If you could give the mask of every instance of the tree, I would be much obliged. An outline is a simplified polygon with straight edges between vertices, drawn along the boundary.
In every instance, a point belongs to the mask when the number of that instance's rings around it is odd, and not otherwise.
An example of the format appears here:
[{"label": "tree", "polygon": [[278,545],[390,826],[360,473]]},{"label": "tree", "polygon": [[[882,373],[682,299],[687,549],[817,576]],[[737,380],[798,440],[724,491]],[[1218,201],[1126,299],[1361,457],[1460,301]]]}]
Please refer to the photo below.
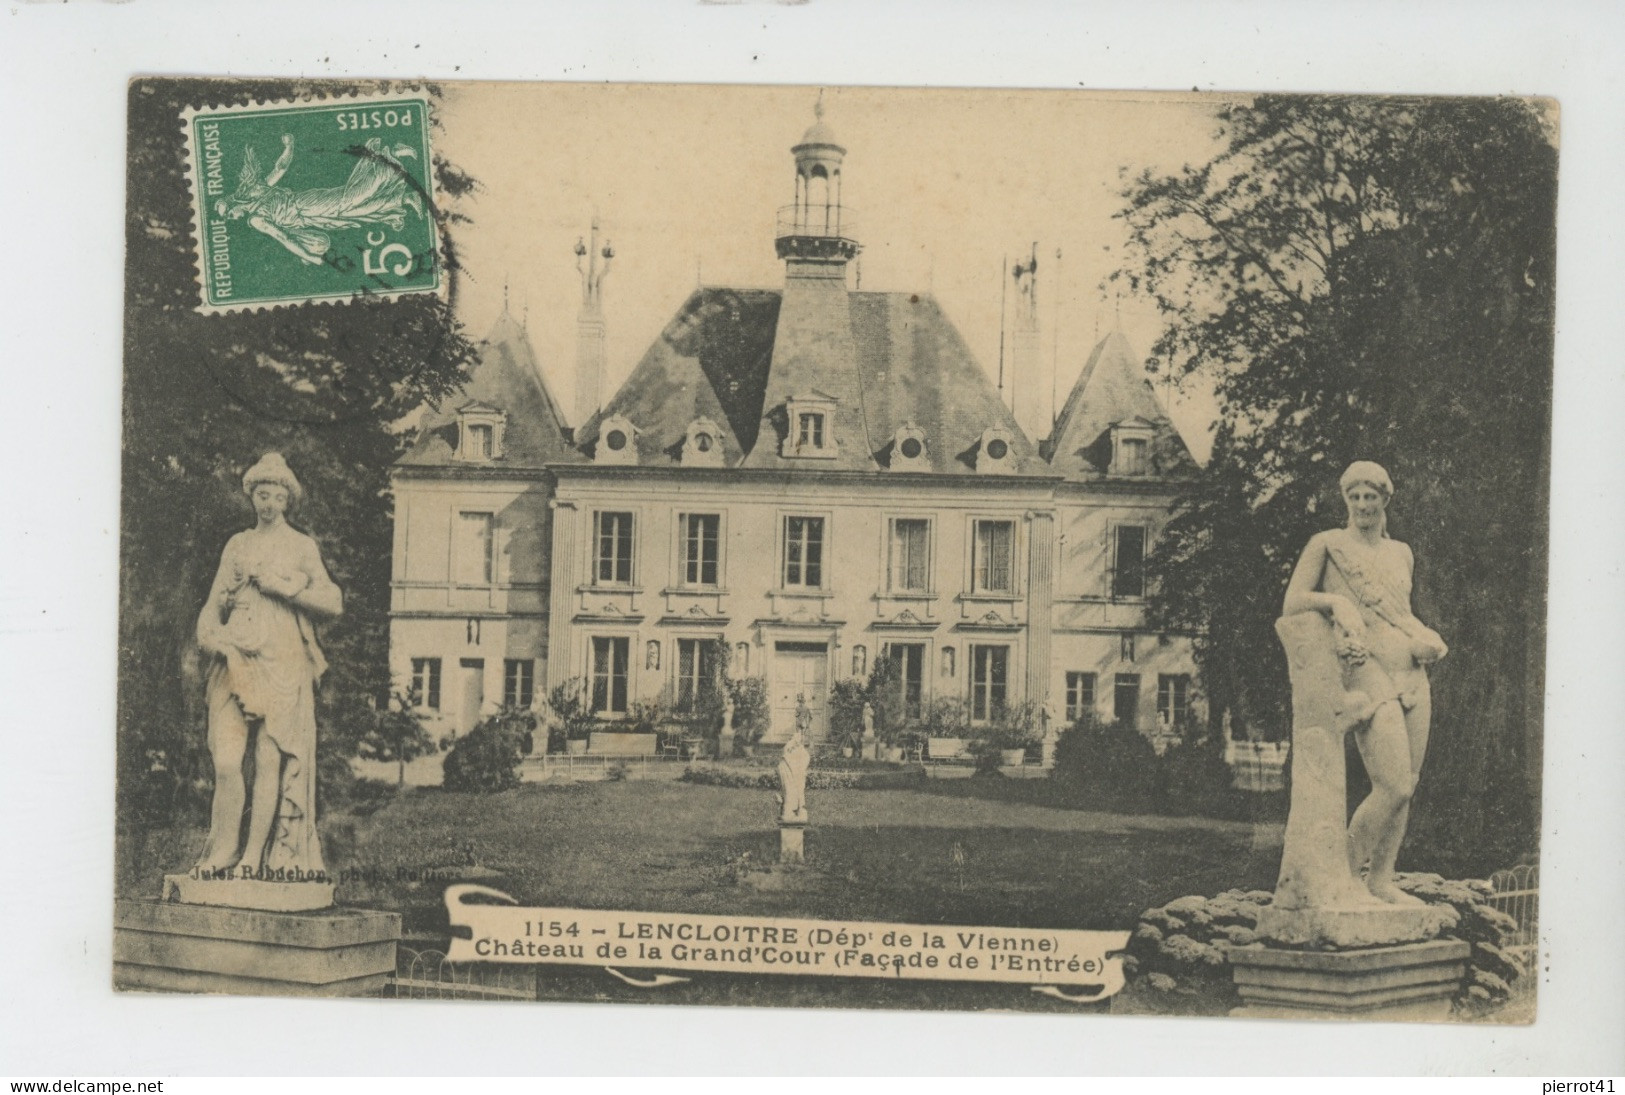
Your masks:
[{"label": "tree", "polygon": [[[130,84],[119,648],[119,819],[124,825],[160,825],[185,815],[208,794],[201,671],[192,631],[225,541],[253,520],[240,492],[240,473],[266,450],[282,451],[306,488],[306,503],[289,518],[319,541],[326,565],[346,596],[345,613],[321,632],[330,667],[318,698],[320,771],[338,777],[372,723],[372,706],[388,696],[387,627],[391,531],[388,471],[406,440],[391,427],[415,409],[446,397],[462,383],[473,356],[449,301],[420,295],[398,301],[298,306],[213,316],[198,314],[189,189],[183,174],[181,110],[188,105],[227,104],[353,90],[334,84],[143,79]],[[452,206],[473,184],[451,164],[435,163],[441,206]],[[455,259],[447,243],[448,271],[455,286]],[[442,231],[458,218],[441,210]]]},{"label": "tree", "polygon": [[1220,150],[1209,162],[1166,175],[1145,172],[1127,182],[1124,194],[1132,257],[1119,276],[1156,299],[1169,324],[1152,352],[1152,369],[1175,382],[1199,375],[1218,393],[1221,415],[1211,463],[1185,496],[1151,562],[1157,625],[1192,631],[1214,706],[1274,738],[1289,725],[1287,674],[1273,630],[1287,576],[1308,536],[1344,520],[1335,478],[1353,458],[1383,462],[1398,485],[1390,526],[1416,550],[1417,613],[1448,637],[1453,653],[1434,673],[1434,733],[1414,808],[1410,857],[1435,869],[1482,873],[1533,849],[1537,827],[1554,287],[1556,150],[1544,108],[1529,101],[1263,96],[1218,112]]},{"label": "tree", "polygon": [[397,696],[387,707],[374,711],[370,724],[357,743],[357,754],[362,758],[397,763],[398,786],[405,786],[404,770],[407,763],[433,752],[436,746],[435,741],[424,725],[424,718],[409,700]]}]

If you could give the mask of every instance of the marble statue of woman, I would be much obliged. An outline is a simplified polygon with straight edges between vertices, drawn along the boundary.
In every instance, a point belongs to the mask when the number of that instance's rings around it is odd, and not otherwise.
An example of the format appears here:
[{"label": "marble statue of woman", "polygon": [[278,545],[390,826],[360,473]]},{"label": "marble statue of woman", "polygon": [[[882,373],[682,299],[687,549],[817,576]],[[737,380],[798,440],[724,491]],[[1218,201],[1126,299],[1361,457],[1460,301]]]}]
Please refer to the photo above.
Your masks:
[{"label": "marble statue of woman", "polygon": [[[315,686],[327,666],[314,635],[313,620],[336,618],[342,611],[342,593],[328,576],[315,541],[287,523],[287,512],[301,499],[301,487],[281,455],[269,452],[244,475],[243,486],[256,512],[256,525],[230,538],[197,626],[197,642],[210,657],[207,673],[208,742],[214,764],[215,784],[208,844],[195,871],[284,880],[325,873],[315,816],[316,762]],[[251,760],[251,779],[245,771],[245,760]]]},{"label": "marble statue of woman", "polygon": [[231,197],[216,202],[216,214],[234,219],[246,218],[250,226],[273,239],[307,264],[319,265],[332,244],[327,232],[381,222],[397,230],[404,228],[407,210],[424,217],[423,198],[410,186],[410,178],[399,159],[417,157],[414,149],[401,143],[387,149],[380,138],[369,138],[343,186],[294,191],[277,185],[293,161],[293,136],[282,136],[283,151],[270,172],[262,178],[258,155],[252,147],[246,149],[237,187]]},{"label": "marble statue of woman", "polygon": [[[1442,659],[1448,650],[1440,636],[1416,618],[1410,606],[1414,557],[1408,546],[1387,537],[1386,510],[1395,490],[1386,470],[1372,461],[1352,463],[1339,482],[1348,513],[1347,527],[1317,534],[1309,541],[1288,584],[1279,625],[1293,668],[1295,753],[1302,721],[1322,722],[1337,731],[1336,762],[1341,771],[1341,732],[1352,729],[1373,788],[1347,826],[1346,843],[1349,877],[1362,881],[1370,896],[1392,905],[1419,905],[1423,903],[1397,889],[1392,878],[1407,823],[1411,796],[1426,753],[1430,719],[1430,693],[1426,667]],[[1323,657],[1327,680],[1316,683],[1311,672],[1317,655],[1297,620],[1313,612],[1330,621],[1330,650]],[[1305,720],[1304,714],[1315,689],[1331,697],[1321,717]],[[1281,885],[1287,886],[1292,870],[1294,824],[1290,820]],[[1340,831],[1343,808],[1339,797],[1332,815]],[[1296,766],[1293,812],[1299,812]]]}]

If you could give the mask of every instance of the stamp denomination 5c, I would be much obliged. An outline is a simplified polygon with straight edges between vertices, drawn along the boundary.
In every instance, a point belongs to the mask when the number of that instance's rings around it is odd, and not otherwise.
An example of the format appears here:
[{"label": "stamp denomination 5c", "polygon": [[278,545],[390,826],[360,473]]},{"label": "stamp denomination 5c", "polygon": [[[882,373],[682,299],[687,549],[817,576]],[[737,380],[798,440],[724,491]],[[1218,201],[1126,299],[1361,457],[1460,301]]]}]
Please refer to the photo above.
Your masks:
[{"label": "stamp denomination 5c", "polygon": [[201,311],[213,313],[308,302],[438,292],[444,281],[435,220],[426,96],[398,94],[188,110],[184,117],[193,200]]}]

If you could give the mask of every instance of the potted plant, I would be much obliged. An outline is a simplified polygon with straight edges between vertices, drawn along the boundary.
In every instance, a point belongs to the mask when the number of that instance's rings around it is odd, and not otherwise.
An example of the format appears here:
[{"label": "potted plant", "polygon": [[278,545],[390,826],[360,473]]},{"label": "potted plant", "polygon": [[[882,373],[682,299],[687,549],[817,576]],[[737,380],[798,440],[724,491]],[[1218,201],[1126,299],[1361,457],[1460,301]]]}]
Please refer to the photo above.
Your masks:
[{"label": "potted plant", "polygon": [[572,755],[580,755],[586,752],[590,735],[598,722],[591,712],[590,687],[585,678],[577,677],[560,683],[549,693],[548,706],[554,726],[549,735],[550,745],[562,738],[566,751]]},{"label": "potted plant", "polygon": [[728,680],[727,685],[734,708],[734,724],[736,746],[742,754],[749,757],[768,727],[771,715],[765,678],[751,677],[737,680]]},{"label": "potted plant", "polygon": [[865,682],[854,677],[835,681],[831,690],[828,707],[828,714],[831,737],[838,743],[842,757],[861,755],[864,731],[863,709],[869,701],[869,690]]},{"label": "potted plant", "polygon": [[900,662],[894,657],[882,657],[876,661],[868,682],[869,701],[873,711],[879,758],[891,763],[899,763],[903,759],[906,729],[908,722]]},{"label": "potted plant", "polygon": [[998,754],[1000,766],[1012,767],[1024,763],[1027,750],[1038,742],[1035,724],[1036,707],[1031,702],[1013,706],[1001,706],[996,709],[990,722],[978,732],[975,752],[980,755]]}]

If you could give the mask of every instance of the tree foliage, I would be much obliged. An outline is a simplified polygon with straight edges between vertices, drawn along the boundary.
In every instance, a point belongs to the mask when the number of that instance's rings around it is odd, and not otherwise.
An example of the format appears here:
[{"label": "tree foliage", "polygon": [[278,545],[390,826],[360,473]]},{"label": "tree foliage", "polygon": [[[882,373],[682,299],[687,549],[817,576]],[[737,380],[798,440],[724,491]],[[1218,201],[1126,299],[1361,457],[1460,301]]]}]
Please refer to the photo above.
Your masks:
[{"label": "tree foliage", "polygon": [[529,712],[507,710],[484,719],[454,743],[443,761],[443,788],[448,791],[491,793],[515,788],[522,782],[518,770],[536,726],[535,716]]},{"label": "tree foliage", "polygon": [[1380,461],[1397,483],[1389,530],[1416,551],[1416,609],[1453,647],[1434,675],[1434,734],[1413,813],[1411,856],[1432,855],[1429,869],[1483,871],[1533,849],[1536,830],[1544,628],[1547,488],[1554,298],[1556,152],[1549,116],[1528,101],[1265,96],[1218,112],[1220,151],[1208,162],[1168,174],[1145,172],[1129,181],[1123,194],[1133,256],[1118,276],[1157,299],[1167,324],[1152,353],[1152,368],[1177,383],[1198,375],[1215,389],[1222,410],[1210,466],[1186,494],[1151,563],[1157,624],[1198,633],[1198,652],[1215,709],[1228,710],[1247,731],[1280,738],[1289,729],[1287,671],[1272,627],[1291,568],[1309,535],[1345,521],[1336,478],[1354,458]]},{"label": "tree foliage", "polygon": [[[267,450],[281,451],[302,481],[306,496],[289,521],[318,539],[326,566],[345,595],[345,613],[320,634],[330,667],[319,695],[321,772],[343,772],[335,757],[351,755],[373,722],[373,707],[388,696],[387,621],[392,533],[388,473],[405,440],[391,426],[425,403],[442,399],[464,380],[473,352],[454,317],[454,301],[416,295],[399,301],[297,306],[213,316],[199,314],[189,188],[184,175],[181,109],[191,105],[219,105],[352,91],[333,84],[145,79],[130,84],[119,645],[119,817],[124,823],[159,824],[193,807],[208,791],[200,662],[192,635],[225,540],[254,521],[239,484],[242,472]],[[473,185],[454,165],[436,163],[442,206]]]}]

